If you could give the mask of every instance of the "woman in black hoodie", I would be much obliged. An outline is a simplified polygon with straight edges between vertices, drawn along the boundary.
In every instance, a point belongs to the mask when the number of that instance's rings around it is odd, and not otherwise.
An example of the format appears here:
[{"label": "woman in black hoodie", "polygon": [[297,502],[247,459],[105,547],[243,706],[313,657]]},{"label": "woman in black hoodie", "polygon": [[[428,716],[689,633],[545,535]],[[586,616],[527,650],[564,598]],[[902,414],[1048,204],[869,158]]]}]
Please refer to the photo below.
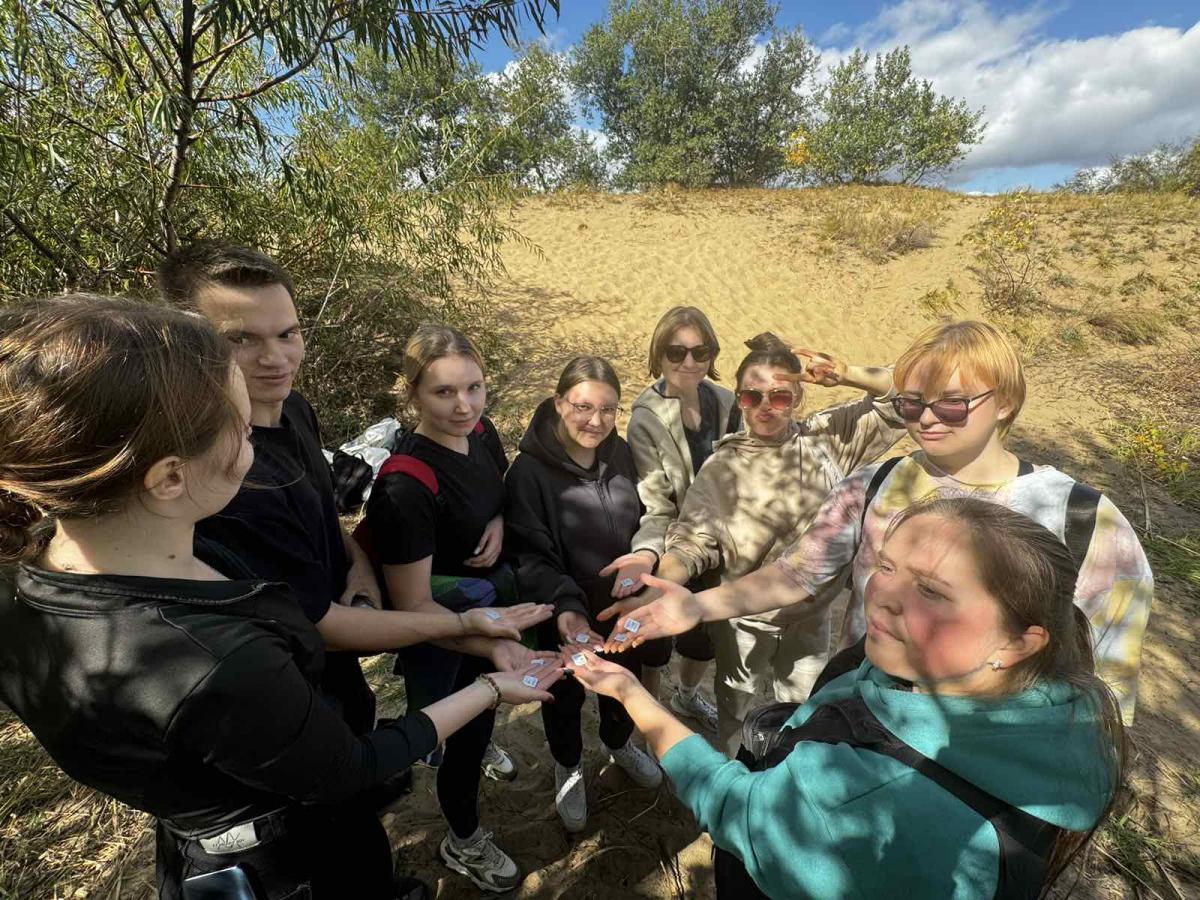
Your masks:
[{"label": "woman in black hoodie", "polygon": [[[506,475],[506,536],[517,557],[519,594],[555,605],[555,616],[538,628],[539,649],[557,649],[559,645],[595,647],[602,644],[612,625],[596,621],[596,614],[611,604],[612,576],[602,578],[598,573],[613,559],[627,552],[643,511],[637,492],[637,473],[628,444],[615,433],[621,384],[607,360],[583,356],[571,360],[562,372],[554,396],[540,403],[520,444],[520,453]],[[584,691],[576,681],[559,681],[552,690],[556,702],[543,706],[543,721],[556,767],[556,808],[568,832],[582,831],[587,819],[585,786],[580,766],[582,751],[581,719]],[[619,703],[600,697],[600,736],[613,761],[641,787],[656,788],[663,777],[657,764],[630,740],[634,725]],[[613,658],[637,675],[641,672],[641,653],[634,651]]]}]

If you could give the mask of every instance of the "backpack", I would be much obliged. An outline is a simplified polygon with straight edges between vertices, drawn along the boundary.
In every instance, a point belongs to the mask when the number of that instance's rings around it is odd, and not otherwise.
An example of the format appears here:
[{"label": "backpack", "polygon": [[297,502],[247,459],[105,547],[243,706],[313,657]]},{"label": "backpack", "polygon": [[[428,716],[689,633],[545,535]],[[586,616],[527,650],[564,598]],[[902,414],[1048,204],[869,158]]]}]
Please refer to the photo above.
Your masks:
[{"label": "backpack", "polygon": [[[963,802],[994,827],[999,843],[999,859],[995,900],[1023,900],[1039,896],[1045,881],[1049,860],[1061,829],[1033,816],[978,787],[925,756],[890,732],[877,718],[862,698],[856,696],[818,707],[804,724],[796,727],[784,725],[801,704],[777,703],[758,708],[746,718],[743,729],[743,745],[736,758],[754,772],[778,766],[800,742],[808,741],[865,748],[909,766]],[[730,852],[716,846],[714,865],[718,900],[753,900],[766,897],[749,875],[742,861]]]}]

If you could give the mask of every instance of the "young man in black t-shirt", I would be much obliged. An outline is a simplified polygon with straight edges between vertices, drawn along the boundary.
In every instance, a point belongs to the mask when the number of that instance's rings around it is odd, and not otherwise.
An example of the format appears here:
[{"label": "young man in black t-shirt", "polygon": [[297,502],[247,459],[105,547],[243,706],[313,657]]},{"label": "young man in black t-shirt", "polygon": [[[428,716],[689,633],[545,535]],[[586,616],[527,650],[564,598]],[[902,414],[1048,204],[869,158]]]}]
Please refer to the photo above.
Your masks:
[{"label": "young man in black t-shirt", "polygon": [[[216,241],[200,241],[171,255],[159,267],[160,288],[167,301],[196,309],[234,344],[234,356],[245,378],[251,402],[255,460],[238,495],[221,514],[199,523],[196,532],[235,551],[259,577],[287,582],[294,589],[308,618],[317,625],[329,645],[356,646],[343,634],[331,635],[347,624],[338,606],[359,597],[378,608],[381,594],[370,561],[340,525],[335,505],[331,471],[322,454],[319,424],[310,404],[291,388],[304,357],[304,346],[290,278],[271,258],[252,250]],[[361,734],[374,726],[375,701],[354,652],[329,652],[321,691],[340,708],[351,729]]]}]

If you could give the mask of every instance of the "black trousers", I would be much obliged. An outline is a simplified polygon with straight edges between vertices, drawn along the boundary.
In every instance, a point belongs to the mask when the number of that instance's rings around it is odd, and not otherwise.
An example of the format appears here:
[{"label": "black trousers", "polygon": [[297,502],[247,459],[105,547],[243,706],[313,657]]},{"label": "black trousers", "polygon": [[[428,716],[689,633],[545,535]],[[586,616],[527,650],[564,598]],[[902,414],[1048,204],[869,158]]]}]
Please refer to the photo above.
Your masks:
[{"label": "black trousers", "polygon": [[[564,677],[549,689],[555,701],[541,706],[544,729],[552,755],[561,766],[572,767],[580,763],[583,748],[582,727],[582,708],[585,701],[585,690],[574,678]],[[598,699],[599,711],[599,735],[604,744],[614,749],[624,747],[635,729],[632,720],[618,701],[601,695]],[[646,649],[665,643],[669,653],[670,641],[654,641],[631,651],[603,656],[608,660],[629,669],[636,677],[640,676]],[[537,629],[538,645],[540,650],[559,650],[559,639],[553,618]],[[592,622],[593,627],[613,624]],[[605,636],[608,628],[598,632]]]},{"label": "black trousers", "polygon": [[251,870],[264,894],[263,900],[336,900],[351,897],[367,900],[393,900],[395,894],[390,843],[378,816],[367,805],[351,802],[339,807],[295,808],[287,813],[286,834],[242,853],[213,855],[206,852],[196,841],[180,839],[156,822],[156,877],[159,900],[181,900],[184,879],[226,868],[239,864]]},{"label": "black trousers", "polygon": [[[472,836],[479,826],[478,798],[482,760],[494,728],[494,711],[486,710],[447,739],[442,763],[437,773],[437,795],[442,812],[455,835],[463,839]],[[409,711],[415,711],[444,698],[474,682],[480,673],[492,671],[494,667],[489,660],[444,649],[431,644],[421,644],[402,649],[398,654],[398,668],[403,672]]]}]

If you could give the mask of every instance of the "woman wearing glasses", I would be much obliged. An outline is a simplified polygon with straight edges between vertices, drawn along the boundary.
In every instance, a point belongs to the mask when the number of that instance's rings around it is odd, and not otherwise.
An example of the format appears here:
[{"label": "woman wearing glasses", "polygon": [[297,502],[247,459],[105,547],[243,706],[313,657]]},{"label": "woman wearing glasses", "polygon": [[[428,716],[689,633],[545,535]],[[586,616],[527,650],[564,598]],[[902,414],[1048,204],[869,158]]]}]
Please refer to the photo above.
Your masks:
[{"label": "woman wearing glasses", "polygon": [[1007,339],[987,323],[966,321],[934,327],[921,335],[897,361],[894,378],[900,395],[892,401],[920,450],[903,459],[860,469],[835,487],[817,513],[808,532],[774,564],[738,582],[696,595],[670,587],[652,610],[639,609],[629,614],[640,622],[639,638],[653,638],[685,631],[700,621],[713,621],[806,602],[840,580],[845,567],[851,564],[853,594],[841,640],[848,644],[865,635],[863,596],[877,565],[877,550],[891,522],[912,503],[937,496],[975,495],[1004,505],[1034,519],[1069,544],[1078,572],[1074,600],[1092,622],[1097,672],[1117,694],[1127,724],[1133,720],[1141,649],[1153,593],[1153,575],[1133,528],[1111,501],[1057,469],[1022,461],[1005,447],[1005,437],[1025,402],[1026,385],[1021,361]]},{"label": "woman wearing glasses", "polygon": [[[611,630],[594,617],[611,602],[612,577],[597,574],[606,562],[629,547],[643,512],[637,491],[637,475],[629,446],[615,432],[621,386],[611,364],[597,357],[581,356],[571,360],[561,374],[554,396],[543,401],[535,412],[506,479],[506,545],[516,553],[519,593],[555,605],[555,615],[538,628],[539,649],[556,651],[560,646],[597,648]],[[553,688],[555,701],[543,710],[544,727],[555,763],[557,811],[568,831],[577,832],[586,827],[587,807],[582,768],[581,711],[585,693],[579,683],[564,679]],[[642,788],[656,788],[663,778],[657,764],[630,741],[634,725],[619,703],[609,698],[601,698],[599,733],[608,755]],[[655,642],[618,659],[637,676],[644,656],[655,652]]]},{"label": "woman wearing glasses", "polygon": [[[743,422],[733,392],[715,383],[720,344],[708,317],[696,307],[682,306],[671,308],[657,323],[649,348],[648,372],[657,380],[643,391],[634,402],[626,432],[637,468],[639,494],[646,510],[631,544],[601,575],[616,574],[611,596],[622,599],[642,589],[641,575],[652,572],[663,552],[667,529],[677,517],[693,480],[719,439],[740,429]],[[717,710],[698,690],[715,652],[706,627],[700,626],[676,637],[674,645],[681,658],[679,684],[669,703],[674,711],[698,722],[709,731],[716,731]],[[652,694],[658,695],[661,669],[670,662],[671,642],[661,642],[659,652],[643,658],[642,681]],[[714,577],[690,585],[697,591],[717,584]]]},{"label": "woman wearing glasses", "polygon": [[[677,584],[689,583],[706,572],[718,572],[723,579],[738,578],[771,562],[803,533],[829,490],[849,472],[887,450],[903,435],[902,424],[890,406],[892,381],[889,369],[848,365],[828,355],[792,350],[774,334],[755,337],[737,372],[737,402],[746,418],[746,430],[724,438],[691,486],[677,520],[668,529],[657,576]],[[829,656],[829,606],[810,606],[785,620],[769,613],[712,624],[710,629],[716,652],[716,686],[719,738],[730,756],[738,749],[743,718],[756,703],[761,690],[770,686],[780,701],[803,702]],[[868,392],[861,400],[827,409],[798,423],[793,417],[803,399],[804,384],[857,387]],[[807,367],[800,355],[812,358]]]}]

